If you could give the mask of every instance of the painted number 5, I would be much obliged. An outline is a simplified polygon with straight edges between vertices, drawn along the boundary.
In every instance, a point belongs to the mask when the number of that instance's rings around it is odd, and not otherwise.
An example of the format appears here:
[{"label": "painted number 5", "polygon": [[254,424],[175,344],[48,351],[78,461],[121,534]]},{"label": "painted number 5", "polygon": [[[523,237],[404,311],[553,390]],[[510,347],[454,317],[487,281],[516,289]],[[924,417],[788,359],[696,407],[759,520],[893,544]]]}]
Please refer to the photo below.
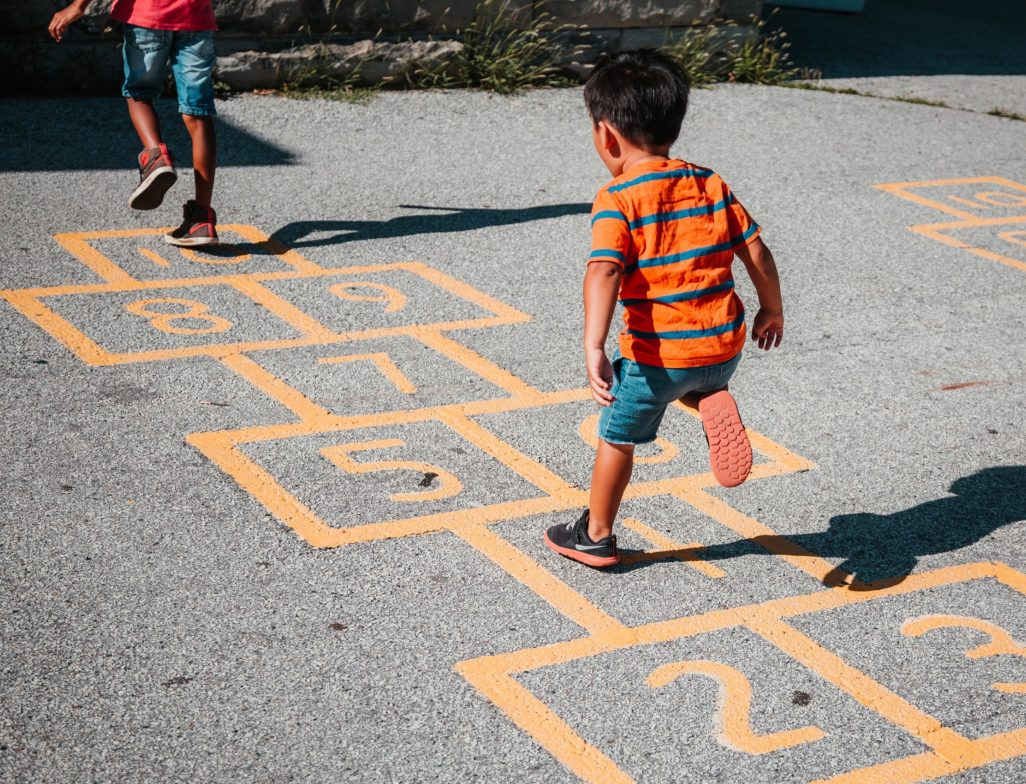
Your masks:
[{"label": "painted number 5", "polygon": [[354,443],[331,447],[320,450],[322,455],[341,469],[352,474],[365,474],[386,471],[408,471],[420,474],[422,478],[418,484],[430,489],[421,491],[401,492],[390,495],[391,500],[401,502],[438,500],[458,495],[462,490],[462,484],[456,476],[442,468],[423,462],[400,460],[391,460],[359,462],[350,457],[352,452],[394,448],[404,446],[404,442],[399,439],[381,439],[372,441]]}]

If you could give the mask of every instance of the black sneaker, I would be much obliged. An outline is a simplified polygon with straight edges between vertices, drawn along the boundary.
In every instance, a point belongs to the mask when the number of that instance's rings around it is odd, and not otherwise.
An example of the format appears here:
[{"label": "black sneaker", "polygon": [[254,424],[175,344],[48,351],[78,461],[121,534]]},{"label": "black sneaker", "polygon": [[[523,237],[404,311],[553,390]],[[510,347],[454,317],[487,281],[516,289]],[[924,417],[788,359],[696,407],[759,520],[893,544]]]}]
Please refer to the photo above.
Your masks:
[{"label": "black sneaker", "polygon": [[167,191],[175,183],[177,176],[171,156],[164,144],[160,144],[157,148],[143,150],[138,157],[140,176],[140,183],[130,197],[129,202],[130,208],[141,210],[151,210],[160,206]]},{"label": "black sneaker", "polygon": [[544,536],[545,542],[550,549],[568,558],[593,567],[609,567],[619,564],[620,560],[617,549],[615,534],[595,542],[588,537],[588,526],[590,511],[586,509],[575,523],[561,524],[549,528]]}]

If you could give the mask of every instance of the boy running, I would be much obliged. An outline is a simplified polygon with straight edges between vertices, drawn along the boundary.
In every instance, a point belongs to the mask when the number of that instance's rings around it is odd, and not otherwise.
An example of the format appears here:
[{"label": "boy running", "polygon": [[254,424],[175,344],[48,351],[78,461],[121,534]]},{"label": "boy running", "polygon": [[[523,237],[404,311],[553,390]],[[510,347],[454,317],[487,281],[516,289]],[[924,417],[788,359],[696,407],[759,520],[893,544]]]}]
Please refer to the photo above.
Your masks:
[{"label": "boy running", "polygon": [[[213,35],[216,25],[210,0],[114,0],[110,15],[124,24],[124,79],[122,94],[127,100],[129,115],[143,147],[139,157],[140,183],[129,199],[129,207],[147,211],[160,206],[165,194],[178,178],[172,159],[161,137],[159,121],[152,102],[162,93],[166,67],[170,60],[178,94],[179,110],[192,140],[195,196],[184,205],[184,221],[178,228],[164,237],[168,243],[180,246],[217,245],[216,216],[211,204],[216,163],[215,113],[213,83],[215,56]],[[59,43],[68,27],[83,16],[92,0],[74,0],[71,4],[54,15],[49,26],[49,33]]]},{"label": "boy running", "polygon": [[[772,254],[759,237],[760,229],[720,177],[708,169],[668,157],[687,109],[690,83],[673,61],[650,49],[616,54],[598,66],[585,85],[584,98],[591,118],[596,151],[614,178],[597,194],[592,213],[593,244],[584,283],[586,365],[592,396],[602,408],[598,427],[599,443],[592,476],[589,505],[577,521],[548,528],[544,541],[555,552],[593,567],[608,567],[620,562],[612,527],[632,472],[635,445],[653,441],[668,404],[683,397],[697,397],[715,478],[724,486],[736,486],[746,480],[752,465],[751,447],[727,384],[738,365],[746,334],[744,309],[735,291],[731,270],[735,254],[741,259],[757,290],[760,306],[751,331],[760,349],[779,346],[783,332],[783,310],[778,275]],[[625,326],[611,363],[604,347],[617,298],[623,306]]]}]

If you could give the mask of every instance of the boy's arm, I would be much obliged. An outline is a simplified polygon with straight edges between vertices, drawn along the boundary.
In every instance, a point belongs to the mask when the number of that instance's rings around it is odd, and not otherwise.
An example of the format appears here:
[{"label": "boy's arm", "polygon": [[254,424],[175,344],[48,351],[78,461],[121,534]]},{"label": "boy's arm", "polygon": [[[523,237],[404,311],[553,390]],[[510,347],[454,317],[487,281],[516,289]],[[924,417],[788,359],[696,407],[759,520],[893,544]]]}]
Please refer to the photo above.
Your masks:
[{"label": "boy's arm", "polygon": [[61,11],[55,13],[49,25],[48,29],[49,33],[54,40],[58,42],[62,40],[64,33],[70,25],[82,17],[92,0],[76,0]]},{"label": "boy's arm", "polygon": [[585,313],[584,344],[589,385],[594,399],[600,406],[609,406],[615,399],[610,392],[613,379],[612,368],[605,351],[605,345],[619,290],[623,268],[614,263],[597,261],[589,263],[584,282],[584,303]]},{"label": "boy's arm", "polygon": [[744,264],[757,292],[760,306],[753,323],[752,334],[753,340],[757,340],[759,348],[766,350],[779,346],[782,339],[784,322],[782,300],[777,268],[772,253],[759,237],[747,245],[737,248],[736,253]]}]

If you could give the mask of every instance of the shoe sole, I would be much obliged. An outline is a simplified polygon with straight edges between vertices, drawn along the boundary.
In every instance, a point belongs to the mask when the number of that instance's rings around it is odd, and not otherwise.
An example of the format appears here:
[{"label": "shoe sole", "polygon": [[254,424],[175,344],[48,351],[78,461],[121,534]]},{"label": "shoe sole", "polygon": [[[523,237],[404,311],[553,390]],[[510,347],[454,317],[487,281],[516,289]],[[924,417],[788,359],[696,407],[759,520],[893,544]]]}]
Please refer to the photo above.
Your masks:
[{"label": "shoe sole", "polygon": [[612,556],[602,557],[589,555],[576,550],[562,547],[553,543],[545,531],[544,537],[544,541],[549,548],[560,555],[592,567],[599,568],[614,566],[619,564],[620,560],[618,556]]},{"label": "shoe sole", "polygon": [[177,173],[173,168],[164,166],[155,169],[146,179],[142,181],[130,197],[128,204],[130,208],[143,211],[155,209],[161,205],[165,195],[177,180]]},{"label": "shoe sole", "polygon": [[216,237],[175,238],[169,234],[164,236],[164,241],[169,244],[180,247],[214,246],[219,244],[219,239]]},{"label": "shoe sole", "polygon": [[735,401],[728,391],[724,390],[700,399],[698,407],[709,445],[711,466],[714,477],[723,487],[734,487],[740,485],[748,478],[752,467],[752,448],[737,408]]}]

